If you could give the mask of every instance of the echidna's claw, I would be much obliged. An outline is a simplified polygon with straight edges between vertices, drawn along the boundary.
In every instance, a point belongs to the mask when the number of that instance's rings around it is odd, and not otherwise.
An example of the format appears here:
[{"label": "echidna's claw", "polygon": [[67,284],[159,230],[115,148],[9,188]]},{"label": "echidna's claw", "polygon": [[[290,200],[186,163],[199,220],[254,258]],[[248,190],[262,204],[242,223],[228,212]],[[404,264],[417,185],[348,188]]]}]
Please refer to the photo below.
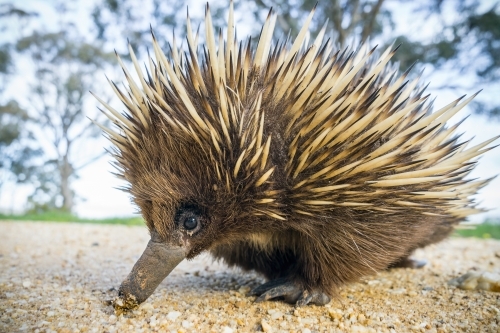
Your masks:
[{"label": "echidna's claw", "polygon": [[284,279],[276,279],[267,282],[251,290],[247,295],[250,296],[259,296],[268,291],[269,290],[282,285],[288,282],[288,280]]},{"label": "echidna's claw", "polygon": [[268,282],[252,290],[248,295],[257,296],[259,297],[254,302],[261,302],[274,299],[282,299],[288,303],[294,304],[299,307],[309,304],[324,305],[330,302],[330,297],[320,290],[307,291],[300,284],[289,281],[285,279],[276,279]]},{"label": "echidna's claw", "polygon": [[260,295],[255,301],[258,302],[266,301],[272,299],[279,298],[283,298],[286,302],[291,303],[295,303],[302,293],[304,291],[299,286],[291,282],[287,282],[280,285],[270,289]]},{"label": "echidna's claw", "polygon": [[331,299],[330,298],[330,297],[323,292],[318,290],[315,290],[310,292],[306,290],[305,290],[299,298],[296,303],[297,308],[298,307],[303,306],[310,304],[321,305],[325,305],[329,303]]}]

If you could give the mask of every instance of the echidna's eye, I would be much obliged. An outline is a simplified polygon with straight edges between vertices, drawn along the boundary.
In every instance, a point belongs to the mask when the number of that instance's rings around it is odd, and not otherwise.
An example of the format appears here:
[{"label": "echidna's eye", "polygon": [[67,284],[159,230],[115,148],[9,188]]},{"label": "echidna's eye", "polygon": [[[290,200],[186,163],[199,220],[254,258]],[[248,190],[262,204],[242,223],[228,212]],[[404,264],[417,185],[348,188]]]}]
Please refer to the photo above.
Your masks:
[{"label": "echidna's eye", "polygon": [[206,219],[206,210],[200,208],[200,206],[193,202],[184,202],[186,203],[181,203],[175,214],[174,219],[178,227],[188,231],[191,236],[204,226],[202,225]]},{"label": "echidna's eye", "polygon": [[196,228],[198,224],[198,220],[197,218],[193,216],[188,216],[184,221],[183,225],[186,230],[192,230]]}]

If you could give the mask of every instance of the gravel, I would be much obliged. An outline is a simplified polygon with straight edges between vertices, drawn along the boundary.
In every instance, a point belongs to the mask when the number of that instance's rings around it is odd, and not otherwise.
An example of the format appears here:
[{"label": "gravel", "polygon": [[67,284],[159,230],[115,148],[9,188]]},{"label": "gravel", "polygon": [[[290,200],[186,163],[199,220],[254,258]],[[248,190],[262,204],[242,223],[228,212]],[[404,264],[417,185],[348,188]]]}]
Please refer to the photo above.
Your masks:
[{"label": "gravel", "polygon": [[128,314],[117,316],[108,301],[116,295],[116,290],[144,249],[149,238],[146,228],[108,225],[0,222],[0,332],[177,332],[295,332],[299,333],[336,332],[500,332],[500,293],[475,289],[465,291],[447,282],[466,273],[478,272],[470,275],[487,279],[500,275],[500,240],[452,239],[416,252],[415,258],[430,260],[426,267],[418,270],[399,269],[383,272],[342,288],[338,297],[324,307],[312,306],[298,308],[279,302],[252,303],[254,298],[244,296],[249,290],[263,282],[262,276],[230,269],[206,256],[182,262],[143,305]]}]

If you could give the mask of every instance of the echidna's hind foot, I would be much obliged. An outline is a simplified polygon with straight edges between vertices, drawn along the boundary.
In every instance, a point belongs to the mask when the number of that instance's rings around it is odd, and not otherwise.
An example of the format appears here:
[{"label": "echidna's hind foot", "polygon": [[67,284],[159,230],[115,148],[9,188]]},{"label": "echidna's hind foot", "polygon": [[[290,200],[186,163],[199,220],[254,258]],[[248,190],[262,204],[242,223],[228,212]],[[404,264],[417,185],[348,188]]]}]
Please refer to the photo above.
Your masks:
[{"label": "echidna's hind foot", "polygon": [[324,305],[330,302],[330,297],[320,290],[315,290],[309,291],[304,289],[300,284],[284,279],[276,279],[263,284],[253,289],[249,294],[251,296],[259,296],[254,302],[261,302],[274,299],[281,299],[288,303],[294,304],[297,306],[304,306],[308,304]]},{"label": "echidna's hind foot", "polygon": [[427,264],[427,260],[421,260],[413,259],[409,257],[405,257],[390,265],[388,268],[411,268],[416,269],[421,268]]}]

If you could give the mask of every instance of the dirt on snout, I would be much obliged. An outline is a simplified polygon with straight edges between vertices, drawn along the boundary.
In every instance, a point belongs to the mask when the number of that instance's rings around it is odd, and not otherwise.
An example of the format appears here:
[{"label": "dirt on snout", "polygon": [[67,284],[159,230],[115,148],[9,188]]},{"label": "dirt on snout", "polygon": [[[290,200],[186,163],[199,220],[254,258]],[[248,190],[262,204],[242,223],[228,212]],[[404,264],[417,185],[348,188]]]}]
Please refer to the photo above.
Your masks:
[{"label": "dirt on snout", "polygon": [[182,262],[164,281],[147,301],[134,311],[117,316],[108,301],[115,297],[117,289],[143,251],[149,238],[146,228],[108,225],[0,222],[0,332],[257,332],[482,332],[500,332],[500,293],[480,290],[462,290],[446,282],[471,270],[500,273],[500,242],[495,240],[481,240],[454,238],[419,251],[414,256],[419,259],[426,259],[430,262],[421,270],[396,269],[368,277],[362,281],[342,288],[338,299],[323,307],[313,306],[298,308],[279,302],[253,303],[254,297],[245,296],[248,291],[264,281],[259,275],[228,268],[206,256]]}]

